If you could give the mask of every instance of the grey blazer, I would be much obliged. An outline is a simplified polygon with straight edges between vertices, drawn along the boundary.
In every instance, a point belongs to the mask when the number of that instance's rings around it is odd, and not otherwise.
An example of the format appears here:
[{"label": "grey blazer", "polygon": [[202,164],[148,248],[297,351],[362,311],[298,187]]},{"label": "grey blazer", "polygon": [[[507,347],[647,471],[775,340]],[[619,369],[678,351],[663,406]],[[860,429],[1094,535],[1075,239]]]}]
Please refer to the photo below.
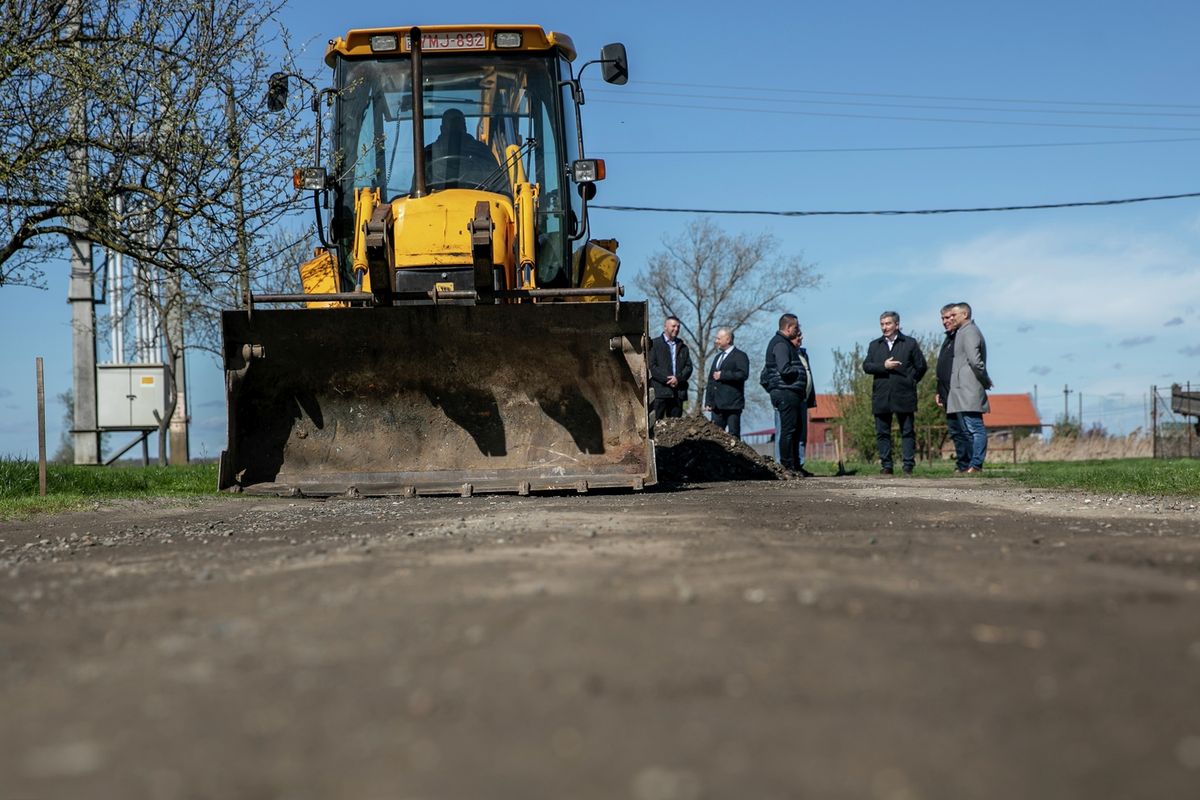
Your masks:
[{"label": "grey blazer", "polygon": [[967,320],[956,332],[954,345],[950,386],[946,402],[946,413],[972,412],[977,413],[988,413],[990,409],[986,393],[993,385],[986,369],[986,345],[983,337],[973,320]]}]

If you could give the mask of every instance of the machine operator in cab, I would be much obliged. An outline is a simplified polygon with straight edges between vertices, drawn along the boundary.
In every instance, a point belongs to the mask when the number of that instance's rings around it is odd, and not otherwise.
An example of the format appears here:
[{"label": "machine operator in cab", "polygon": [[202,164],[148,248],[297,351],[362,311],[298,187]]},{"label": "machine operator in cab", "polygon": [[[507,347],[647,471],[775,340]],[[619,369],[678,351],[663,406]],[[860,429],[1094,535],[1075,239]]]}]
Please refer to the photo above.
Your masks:
[{"label": "machine operator in cab", "polygon": [[438,138],[425,148],[427,184],[432,188],[479,188],[495,192],[499,185],[506,185],[506,181],[497,181],[505,177],[490,149],[467,132],[465,116],[461,110],[451,107],[442,114],[441,127]]}]

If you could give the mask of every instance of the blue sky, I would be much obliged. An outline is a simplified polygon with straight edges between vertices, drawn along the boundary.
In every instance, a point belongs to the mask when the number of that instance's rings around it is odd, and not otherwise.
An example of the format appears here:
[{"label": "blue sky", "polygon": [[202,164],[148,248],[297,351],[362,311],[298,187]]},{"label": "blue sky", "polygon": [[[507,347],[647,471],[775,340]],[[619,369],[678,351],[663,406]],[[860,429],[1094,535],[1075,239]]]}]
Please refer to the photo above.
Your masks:
[{"label": "blue sky", "polygon": [[[1000,206],[1119,199],[1200,191],[1200,48],[1200,7],[1184,0],[1102,3],[1067,0],[989,4],[954,2],[694,2],[682,5],[616,1],[601,5],[525,2],[516,16],[497,17],[495,3],[458,2],[447,16],[293,0],[286,18],[304,66],[317,68],[327,39],[357,26],[524,21],[571,34],[584,59],[612,40],[626,43],[632,71],[628,86],[608,87],[592,72],[584,112],[588,155],[607,158],[608,173],[596,203],[720,209],[863,210]],[[996,392],[1037,392],[1044,422],[1062,414],[1064,384],[1083,394],[1083,419],[1122,433],[1145,424],[1148,387],[1200,378],[1200,198],[1143,204],[979,214],[783,218],[716,215],[715,221],[731,232],[772,232],[788,253],[803,252],[825,277],[824,287],[795,298],[821,391],[830,389],[832,352],[876,337],[879,311],[897,309],[909,333],[940,331],[936,310],[949,299],[971,301],[987,341]],[[34,357],[44,355],[49,399],[70,386],[70,335],[65,263],[49,267],[49,289],[1,288],[0,455],[36,456]],[[593,211],[593,234],[621,240],[622,282],[631,286],[639,267],[692,219],[689,215]],[[199,353],[191,358],[193,456],[215,456],[224,444],[223,384],[217,363]],[[766,319],[760,329],[741,332],[739,340],[756,360],[772,326]],[[60,434],[62,409],[52,402],[48,417],[51,451]]]}]

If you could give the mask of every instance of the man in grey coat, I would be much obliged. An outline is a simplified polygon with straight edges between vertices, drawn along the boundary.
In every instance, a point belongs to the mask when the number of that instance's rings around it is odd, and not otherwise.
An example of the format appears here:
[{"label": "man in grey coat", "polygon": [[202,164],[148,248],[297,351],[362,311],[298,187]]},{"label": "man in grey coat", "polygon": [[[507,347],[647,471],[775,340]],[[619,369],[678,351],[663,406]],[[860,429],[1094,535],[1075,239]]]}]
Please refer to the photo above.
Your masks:
[{"label": "man in grey coat", "polygon": [[987,434],[983,421],[983,414],[990,411],[986,391],[994,386],[986,370],[986,345],[983,336],[973,320],[971,307],[965,301],[954,305],[956,325],[954,340],[951,379],[946,404],[946,413],[955,415],[971,441],[971,458],[966,473],[977,473],[982,470],[987,450]]},{"label": "man in grey coat", "polygon": [[[941,345],[936,364],[936,387],[935,398],[937,407],[945,413],[953,367],[953,357],[957,319],[955,302],[943,306],[940,311],[940,317],[945,333],[945,337]],[[971,439],[961,427],[958,415],[946,413],[945,417],[948,433],[953,443],[955,451],[955,474],[965,473],[970,465],[972,444]]]}]

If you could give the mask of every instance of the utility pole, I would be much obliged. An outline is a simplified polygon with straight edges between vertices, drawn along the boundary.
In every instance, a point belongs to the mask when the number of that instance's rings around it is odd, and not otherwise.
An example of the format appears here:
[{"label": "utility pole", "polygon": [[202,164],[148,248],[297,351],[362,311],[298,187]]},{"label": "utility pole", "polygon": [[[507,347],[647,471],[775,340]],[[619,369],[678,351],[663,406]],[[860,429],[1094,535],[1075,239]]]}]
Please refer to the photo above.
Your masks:
[{"label": "utility pole", "polygon": [[1158,458],[1158,437],[1157,422],[1158,418],[1157,399],[1157,386],[1151,386],[1150,411],[1152,440],[1152,458]]},{"label": "utility pole", "polygon": [[242,165],[241,128],[238,121],[234,83],[230,79],[226,85],[226,109],[227,141],[231,159],[230,168],[234,178],[233,184],[236,227],[235,231],[239,295],[235,299],[233,307],[240,307],[246,303],[250,290],[250,273]]},{"label": "utility pole", "polygon": [[189,463],[189,419],[187,405],[184,335],[184,300],[179,271],[175,270],[168,274],[166,281],[167,289],[166,309],[167,343],[165,358],[170,359],[175,397],[175,404],[169,423],[169,465],[185,465]]},{"label": "utility pole", "polygon": [[1064,423],[1069,423],[1069,394],[1073,393],[1065,383],[1063,392],[1064,394],[1064,415],[1063,419]]},{"label": "utility pole", "polygon": [[[73,382],[74,399],[73,422],[74,463],[80,465],[95,465],[100,463],[100,435],[98,429],[96,374],[97,357],[92,244],[87,238],[87,225],[82,217],[73,214],[68,226],[75,232],[69,237],[70,257],[70,277],[68,300],[72,310]],[[88,151],[84,144],[75,144],[69,148],[69,200],[73,205],[81,206],[88,190],[89,178]],[[79,96],[72,101],[69,113],[69,126],[77,142],[86,142],[87,124],[85,97]],[[76,49],[80,47],[77,40],[82,29],[83,17],[82,0],[71,0],[65,36]]]}]

